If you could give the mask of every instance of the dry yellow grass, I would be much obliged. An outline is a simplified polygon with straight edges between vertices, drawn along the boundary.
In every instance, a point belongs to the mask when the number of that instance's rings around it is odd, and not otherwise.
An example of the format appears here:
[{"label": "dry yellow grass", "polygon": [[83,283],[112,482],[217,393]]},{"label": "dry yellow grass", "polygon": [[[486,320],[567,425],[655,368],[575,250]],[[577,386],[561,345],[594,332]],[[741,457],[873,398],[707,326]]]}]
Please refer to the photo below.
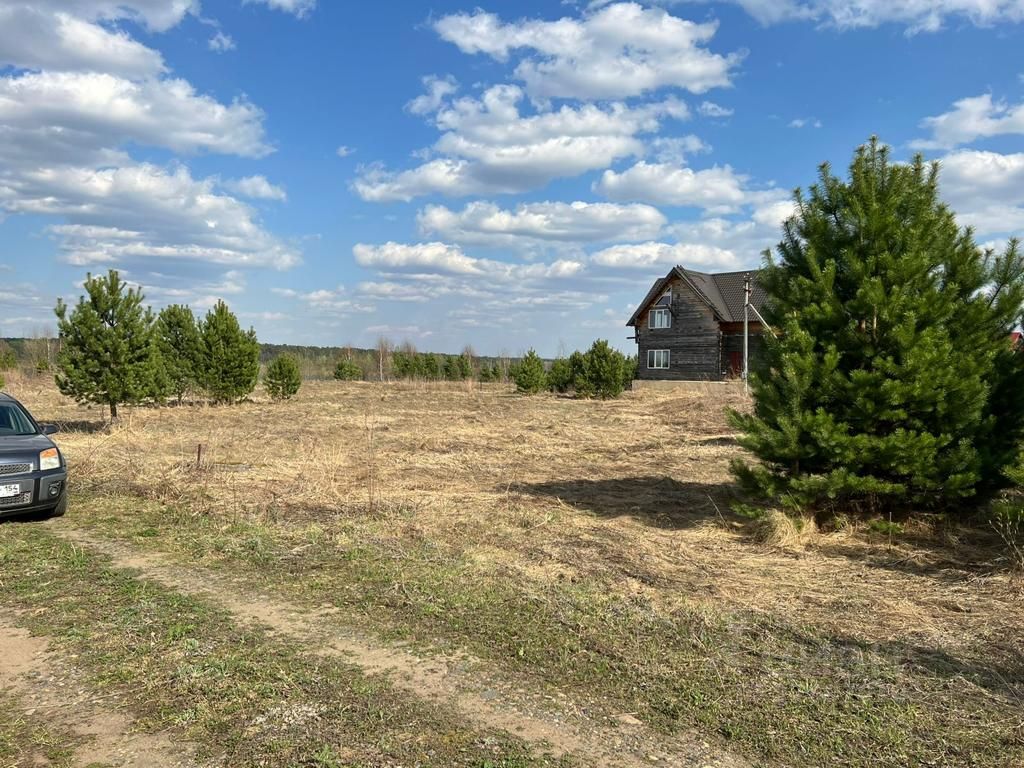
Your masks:
[{"label": "dry yellow grass", "polygon": [[274,405],[259,395],[242,405],[127,409],[118,429],[101,430],[102,409],[80,407],[59,395],[45,379],[16,379],[7,386],[43,419],[64,423],[61,439],[77,488],[109,492],[122,489],[229,519],[254,519],[282,527],[327,526],[337,517],[377,519],[391,510],[413,511],[374,535],[424,539],[488,567],[510,568],[528,582],[600,579],[622,594],[637,594],[668,609],[682,601],[754,610],[866,642],[904,640],[955,654],[1020,641],[1021,586],[1010,574],[969,561],[965,548],[947,548],[932,535],[898,536],[894,544],[855,525],[829,534],[806,529],[758,544],[756,532],[728,511],[735,490],[727,466],[738,453],[723,413],[726,407],[747,407],[738,390],[628,393],[617,401],[579,401],[553,396],[523,398],[498,385],[306,383],[295,400]]}]

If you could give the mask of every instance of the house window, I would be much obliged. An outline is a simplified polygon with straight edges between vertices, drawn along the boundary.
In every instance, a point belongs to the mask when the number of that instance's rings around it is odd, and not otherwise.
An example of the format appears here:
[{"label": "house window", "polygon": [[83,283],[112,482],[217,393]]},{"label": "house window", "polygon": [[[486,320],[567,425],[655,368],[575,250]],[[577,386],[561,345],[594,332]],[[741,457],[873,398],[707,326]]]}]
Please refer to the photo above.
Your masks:
[{"label": "house window", "polygon": [[651,310],[649,320],[649,327],[652,329],[662,329],[671,327],[671,316],[669,310],[664,308],[659,308]]},{"label": "house window", "polygon": [[648,354],[647,365],[648,369],[669,369],[670,355],[669,350],[648,350]]}]

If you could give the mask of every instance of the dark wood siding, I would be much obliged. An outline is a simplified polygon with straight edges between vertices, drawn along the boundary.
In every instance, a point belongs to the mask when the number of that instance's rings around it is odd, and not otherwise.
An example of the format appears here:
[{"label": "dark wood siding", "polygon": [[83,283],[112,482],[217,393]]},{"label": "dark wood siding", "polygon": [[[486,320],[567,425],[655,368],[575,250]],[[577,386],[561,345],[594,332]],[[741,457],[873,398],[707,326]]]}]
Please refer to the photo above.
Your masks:
[{"label": "dark wood siding", "polygon": [[[722,345],[722,368],[726,373],[726,377],[738,377],[742,371],[743,334],[742,323],[737,324],[730,324],[730,331],[723,330],[727,324],[723,324]],[[761,327],[759,323],[751,323],[749,331],[748,352],[750,360],[749,364],[752,371],[760,353],[762,341],[761,334]],[[738,325],[739,329],[735,332],[731,329],[732,325]],[[732,366],[738,362],[734,371]]]},{"label": "dark wood siding", "polygon": [[[658,380],[720,380],[723,376],[720,329],[713,312],[683,280],[672,280],[671,327],[666,329],[649,329],[649,307],[637,318],[636,335],[638,346],[638,378]],[[670,353],[670,369],[647,369],[648,350],[668,349]]]}]

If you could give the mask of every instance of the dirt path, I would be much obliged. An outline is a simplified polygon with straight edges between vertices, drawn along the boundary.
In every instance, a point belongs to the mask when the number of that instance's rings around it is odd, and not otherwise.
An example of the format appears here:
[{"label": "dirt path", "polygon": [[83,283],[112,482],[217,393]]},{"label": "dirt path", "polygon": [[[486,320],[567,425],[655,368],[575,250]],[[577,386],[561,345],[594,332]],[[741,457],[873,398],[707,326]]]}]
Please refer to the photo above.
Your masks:
[{"label": "dirt path", "polygon": [[[163,735],[135,732],[132,720],[117,710],[117,701],[110,697],[98,696],[78,680],[78,676],[65,660],[49,650],[47,639],[30,636],[28,631],[16,626],[15,615],[7,611],[0,612],[0,689],[14,694],[25,708],[24,714],[52,725],[64,732],[74,734],[75,742],[72,764],[76,766],[130,766],[134,768],[192,768],[198,765],[191,757],[191,750],[179,743],[173,743]],[[49,765],[43,756],[30,754],[20,764],[38,766]]]},{"label": "dirt path", "polygon": [[110,556],[116,567],[138,570],[142,576],[179,591],[213,601],[243,620],[258,623],[310,652],[342,658],[370,674],[385,674],[397,687],[452,708],[478,727],[502,730],[533,743],[546,742],[555,756],[573,756],[584,765],[623,768],[657,765],[708,768],[746,768],[750,764],[696,738],[669,738],[655,734],[628,713],[620,714],[616,727],[595,721],[565,696],[533,695],[486,668],[486,663],[464,654],[419,656],[398,644],[387,644],[343,625],[333,608],[307,612],[272,598],[247,592],[244,586],[200,567],[185,568],[158,554],[143,553],[123,543],[100,539],[83,530],[53,525],[52,532],[66,540]]}]

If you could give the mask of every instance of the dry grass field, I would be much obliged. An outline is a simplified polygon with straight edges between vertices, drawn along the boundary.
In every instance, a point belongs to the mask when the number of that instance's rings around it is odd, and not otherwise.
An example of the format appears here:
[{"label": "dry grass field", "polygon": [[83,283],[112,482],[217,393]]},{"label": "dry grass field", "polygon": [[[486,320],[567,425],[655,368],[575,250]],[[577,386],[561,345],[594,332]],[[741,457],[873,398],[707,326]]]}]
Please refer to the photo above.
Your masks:
[{"label": "dry grass field", "polygon": [[[498,385],[306,383],[296,400],[276,405],[259,396],[234,408],[197,405],[128,411],[117,429],[103,429],[101,410],[77,407],[42,380],[16,379],[7,386],[42,419],[63,424],[59,442],[70,462],[75,494],[67,518],[0,525],[0,639],[31,638],[45,644],[0,669],[0,765],[75,765],[104,738],[68,720],[71,709],[102,723],[112,710],[127,721],[94,764],[143,764],[149,738],[179,745],[181,765],[515,765],[1024,766],[1024,589],[984,530],[907,521],[895,536],[839,518],[822,527],[755,524],[729,511],[738,496],[727,466],[739,452],[723,412],[748,406],[737,390],[634,392],[609,403],[517,395]],[[82,700],[61,707],[42,682],[66,678]]]}]

